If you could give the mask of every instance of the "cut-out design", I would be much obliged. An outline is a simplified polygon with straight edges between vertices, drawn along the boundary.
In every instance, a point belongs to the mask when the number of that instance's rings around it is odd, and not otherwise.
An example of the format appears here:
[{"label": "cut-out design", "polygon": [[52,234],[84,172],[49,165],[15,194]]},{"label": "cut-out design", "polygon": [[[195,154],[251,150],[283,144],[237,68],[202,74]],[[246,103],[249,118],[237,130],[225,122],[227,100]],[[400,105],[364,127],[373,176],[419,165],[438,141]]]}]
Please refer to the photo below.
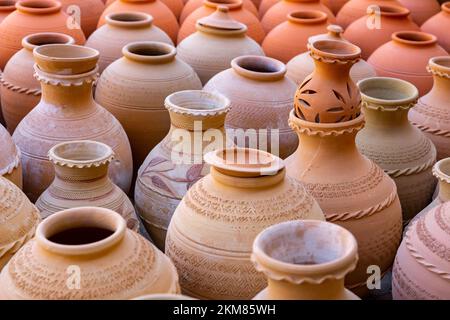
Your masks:
[{"label": "cut-out design", "polygon": [[342,107],[335,107],[333,108],[327,109],[327,112],[343,112],[344,110],[344,108]]},{"label": "cut-out design", "polygon": [[313,90],[309,89],[302,91],[301,94],[316,94],[317,92]]},{"label": "cut-out design", "polygon": [[301,84],[299,89],[301,90],[301,89],[309,83],[312,79],[312,77],[308,79],[307,79]]},{"label": "cut-out design", "polygon": [[[332,91],[334,95],[335,95],[338,100],[343,101],[341,102],[345,104],[346,102],[343,96],[337,91],[333,89]],[[351,95],[350,96],[351,98]]]}]

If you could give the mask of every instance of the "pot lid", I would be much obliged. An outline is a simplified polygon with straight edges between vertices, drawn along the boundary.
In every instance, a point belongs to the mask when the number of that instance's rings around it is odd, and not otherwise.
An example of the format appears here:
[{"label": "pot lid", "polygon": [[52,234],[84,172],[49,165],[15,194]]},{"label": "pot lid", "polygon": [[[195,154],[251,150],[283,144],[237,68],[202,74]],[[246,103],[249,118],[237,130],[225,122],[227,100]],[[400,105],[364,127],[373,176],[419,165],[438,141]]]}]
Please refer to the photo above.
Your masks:
[{"label": "pot lid", "polygon": [[223,5],[219,5],[216,11],[210,15],[200,19],[196,22],[201,26],[204,27],[229,31],[233,31],[246,30],[247,27],[243,24],[231,18],[229,14],[229,8]]}]

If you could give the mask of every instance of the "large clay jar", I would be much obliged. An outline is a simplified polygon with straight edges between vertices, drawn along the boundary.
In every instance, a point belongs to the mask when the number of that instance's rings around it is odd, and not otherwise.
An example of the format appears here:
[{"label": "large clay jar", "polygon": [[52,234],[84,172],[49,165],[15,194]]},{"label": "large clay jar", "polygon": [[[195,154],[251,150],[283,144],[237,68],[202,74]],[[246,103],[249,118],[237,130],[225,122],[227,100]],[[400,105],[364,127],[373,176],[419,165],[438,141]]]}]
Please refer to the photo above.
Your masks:
[{"label": "large clay jar", "polygon": [[258,43],[246,35],[247,31],[247,26],[231,18],[228,12],[228,7],[224,6],[219,6],[215,12],[209,16],[199,19],[196,25],[197,31],[186,38],[177,46],[178,56],[195,70],[203,84],[206,84],[208,80],[218,73],[229,68],[232,59],[242,55],[259,55],[263,56],[264,52]]},{"label": "large clay jar", "polygon": [[309,10],[311,11],[295,11],[288,14],[288,20],[278,25],[269,32],[265,38],[262,44],[263,49],[266,54],[271,57],[286,63],[299,54],[307,51],[307,47],[308,37],[327,32],[327,16],[324,12],[315,10],[315,11]]},{"label": "large clay jar", "polygon": [[11,13],[16,10],[15,3],[16,5],[16,0],[0,0],[0,23]]},{"label": "large clay jar", "polygon": [[416,106],[412,108],[409,114],[410,121],[425,133],[435,145],[437,150],[437,158],[438,160],[450,157],[450,98],[449,94],[450,90],[450,56],[442,56],[431,58],[428,64],[428,69],[431,73],[434,80],[434,84],[431,91],[426,95],[420,98]]},{"label": "large clay jar", "polygon": [[226,119],[226,126],[228,135],[233,138],[238,146],[256,148],[270,152],[284,159],[296,150],[298,142],[296,135],[289,127],[287,123],[289,112],[292,107],[296,86],[292,81],[285,77],[286,69],[285,65],[279,61],[268,57],[254,56],[241,56],[231,61],[231,68],[216,75],[205,85],[204,90],[221,93],[230,99],[232,107]]},{"label": "large clay jar", "polygon": [[404,223],[406,223],[430,203],[435,187],[435,180],[431,172],[436,159],[436,149],[430,140],[418,129],[408,122],[408,111],[417,103],[418,91],[412,84],[399,79],[375,77],[363,80],[358,83],[362,98],[362,106],[366,121],[365,127],[358,133],[356,141],[359,151],[377,164],[395,181],[402,209]]},{"label": "large clay jar", "polygon": [[389,5],[385,5],[381,6],[369,6],[367,15],[360,18],[351,23],[344,32],[343,37],[352,43],[360,47],[362,51],[362,58],[367,59],[380,46],[391,40],[392,33],[399,31],[419,31],[420,29],[409,17],[409,10],[401,7]]},{"label": "large clay jar", "polygon": [[431,17],[439,12],[440,10],[439,2],[436,0],[419,0],[421,1],[413,0],[398,0],[404,7],[408,8],[411,12],[411,16],[415,23],[416,23],[420,26]]},{"label": "large clay jar", "polygon": [[438,43],[448,52],[450,52],[450,38],[448,34],[448,31],[450,27],[450,1],[449,1],[442,4],[442,11],[432,17],[423,24],[420,28],[425,32],[430,33],[434,35],[438,38]]},{"label": "large clay jar", "polygon": [[143,41],[155,41],[167,43],[173,46],[173,42],[167,34],[159,28],[153,25],[153,17],[147,14],[140,12],[123,12],[121,13],[113,13],[109,14],[105,17],[106,23],[92,34],[86,42],[86,46],[96,49],[100,52],[99,67],[99,72],[102,73],[107,66],[123,56],[122,51],[123,47],[132,42]]},{"label": "large clay jar", "polygon": [[138,12],[146,13],[152,16],[154,25],[160,28],[169,35],[173,42],[176,42],[179,26],[176,17],[166,5],[159,0],[117,0],[105,9],[98,23],[98,28],[106,23],[106,16],[112,13]]},{"label": "large clay jar", "polygon": [[34,236],[35,230],[40,220],[39,213],[37,209],[27,198],[18,187],[8,180],[0,176],[0,271],[13,255],[30,239]]},{"label": "large clay jar", "polygon": [[11,181],[21,189],[22,187],[22,176],[21,155],[19,150],[16,146],[10,135],[4,127],[0,123],[0,175],[6,178]]},{"label": "large clay jar", "polygon": [[104,3],[100,0],[58,0],[62,4],[62,8],[67,14],[71,14],[75,16],[80,22],[81,27],[86,37],[88,37],[96,30],[98,21],[101,15],[105,8]]},{"label": "large clay jar", "polygon": [[[189,0],[184,7],[181,15],[179,20],[181,25],[187,17],[194,11],[199,8],[202,7],[204,0]],[[251,0],[243,0],[243,8],[244,8],[252,13],[256,16],[258,16],[258,11],[257,9]]]},{"label": "large clay jar", "polygon": [[203,160],[203,155],[212,150],[220,149],[233,144],[226,140],[224,125],[225,117],[230,107],[230,103],[228,99],[221,95],[198,90],[189,90],[176,92],[166,98],[165,103],[171,118],[171,126],[170,131],[167,135],[149,154],[139,170],[135,190],[135,203],[137,211],[143,220],[147,230],[158,247],[164,250],[167,230],[173,214],[179,203],[190,187],[201,178],[209,173],[209,167]]},{"label": "large clay jar", "polygon": [[39,102],[41,98],[41,87],[39,82],[34,76],[34,66],[33,49],[39,46],[49,44],[74,44],[75,42],[73,38],[65,34],[57,33],[38,33],[27,36],[22,39],[22,43],[23,49],[19,51],[9,60],[1,77],[1,102],[3,114],[7,127],[8,131],[12,134],[19,123]]},{"label": "large clay jar", "polygon": [[301,221],[296,220],[282,223],[270,227],[261,232],[255,239],[253,246],[252,260],[256,269],[264,274],[268,279],[268,286],[253,299],[260,300],[357,300],[360,298],[344,287],[344,279],[347,274],[355,269],[358,259],[358,247],[355,237],[347,230],[335,224],[322,221],[315,221],[311,220]]},{"label": "large clay jar", "polygon": [[325,5],[332,11],[334,15],[337,15],[338,13],[345,3],[346,3],[350,0],[321,0],[321,2]]},{"label": "large clay jar", "polygon": [[441,299],[446,300],[450,299],[449,281],[450,275],[450,261],[448,256],[450,239],[450,203],[447,202],[434,208],[413,222],[408,229],[397,253],[393,267],[392,282],[392,293],[393,299],[400,300],[436,300]]},{"label": "large clay jar", "polygon": [[[405,31],[392,34],[392,40],[378,48],[370,57],[368,61],[374,68],[378,76],[393,77],[402,79],[411,82],[418,88],[420,97],[424,95],[432,88],[433,82],[432,76],[427,73],[426,67],[429,59],[433,57],[447,55],[447,52],[437,44],[437,38],[433,35],[421,32]],[[408,56],[408,60],[403,58]]]},{"label": "large clay jar", "polygon": [[167,96],[176,91],[191,89],[201,89],[202,85],[195,71],[188,65],[176,57],[176,49],[171,45],[159,42],[134,42],[122,48],[124,57],[111,64],[104,72],[97,83],[96,94],[96,101],[114,115],[123,126],[128,136],[133,153],[134,167],[136,171],[143,162],[150,151],[154,147],[162,140],[169,130],[170,124],[169,115],[164,106],[164,101]]},{"label": "large clay jar", "polygon": [[[16,300],[20,299],[31,300],[47,300],[116,299],[120,300],[136,298],[143,295],[157,293],[178,293],[179,289],[177,272],[168,258],[143,237],[131,230],[127,229],[125,220],[118,214],[108,209],[92,207],[84,207],[65,210],[57,213],[44,220],[37,228],[35,238],[20,249],[0,273],[0,299]],[[69,276],[77,274],[82,275],[71,282]]]},{"label": "large clay jar", "polygon": [[[161,2],[167,6],[170,9],[177,19],[179,19],[181,13],[184,5],[183,0],[161,0]],[[106,6],[108,6],[117,0],[107,0],[106,2]]]},{"label": "large clay jar", "polygon": [[251,299],[266,286],[265,276],[255,270],[250,259],[253,242],[258,233],[271,225],[286,221],[301,219],[324,220],[323,214],[316,202],[305,190],[302,184],[291,178],[286,178],[284,164],[282,160],[268,153],[259,150],[238,148],[221,150],[209,153],[205,156],[205,160],[211,167],[210,174],[200,180],[192,186],[177,208],[169,226],[166,242],[166,253],[173,261],[179,273],[182,291],[189,296],[206,299]]},{"label": "large clay jar", "polygon": [[77,140],[92,140],[102,142],[112,147],[117,157],[111,166],[109,173],[114,183],[127,192],[130,187],[132,176],[132,162],[131,149],[125,132],[118,121],[108,111],[93,101],[92,88],[93,83],[97,77],[98,70],[97,63],[99,54],[96,50],[85,47],[70,45],[53,44],[38,47],[34,49],[34,57],[37,63],[35,67],[36,77],[41,82],[42,96],[40,103],[20,122],[12,137],[22,152],[22,162],[24,173],[24,190],[30,200],[35,201],[53,180],[54,174],[53,167],[47,156],[49,150],[55,145],[61,142]]},{"label": "large clay jar", "polygon": [[[286,66],[287,68],[287,77],[294,81],[298,86],[302,83],[306,77],[312,73],[314,69],[314,59],[312,59],[308,51],[296,56],[289,61]],[[355,83],[363,79],[375,76],[377,76],[372,66],[365,61],[361,59],[352,66],[350,70],[350,76]],[[317,40],[327,40],[325,39],[334,40],[347,41],[342,36],[343,30],[340,26],[334,25],[330,25],[327,27],[328,33],[309,37],[308,42],[310,43]]]},{"label": "large clay jar", "polygon": [[67,209],[86,206],[101,207],[113,210],[121,215],[127,221],[127,226],[135,231],[139,231],[139,223],[133,205],[126,195],[120,188],[113,184],[108,175],[108,168],[114,157],[114,153],[110,147],[102,143],[93,141],[86,140],[84,141],[75,141],[60,143],[49,150],[49,158],[54,166],[55,172],[55,179],[46,191],[37,200],[36,205],[40,212],[42,218],[46,218],[55,213]]},{"label": "large clay jar", "polygon": [[53,32],[64,33],[73,37],[78,44],[84,44],[85,40],[85,36],[79,26],[73,25],[77,22],[68,23],[70,20],[68,15],[61,11],[61,3],[53,0],[21,0],[16,3],[17,10],[10,14],[0,25],[0,41],[2,44],[0,47],[0,69],[4,70],[6,64],[11,57],[18,51],[22,49],[22,40],[25,36],[36,33],[47,32]]},{"label": "large clay jar", "polygon": [[229,14],[231,18],[246,25],[248,29],[247,35],[252,38],[258,43],[262,43],[265,36],[265,33],[261,24],[257,17],[249,11],[243,7],[243,3],[242,0],[205,0],[202,7],[198,8],[187,17],[181,25],[178,35],[178,44],[180,42],[191,34],[196,32],[196,23],[199,19],[211,15],[215,10],[216,12],[218,6],[227,6],[229,10]]}]

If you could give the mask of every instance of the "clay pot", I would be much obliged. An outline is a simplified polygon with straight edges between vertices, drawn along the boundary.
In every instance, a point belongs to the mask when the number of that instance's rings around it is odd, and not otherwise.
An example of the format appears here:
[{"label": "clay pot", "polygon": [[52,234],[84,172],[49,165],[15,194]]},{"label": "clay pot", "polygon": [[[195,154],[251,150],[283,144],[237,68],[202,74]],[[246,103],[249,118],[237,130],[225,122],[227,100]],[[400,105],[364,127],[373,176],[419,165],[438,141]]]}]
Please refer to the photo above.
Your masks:
[{"label": "clay pot", "polygon": [[335,18],[333,14],[325,5],[321,4],[319,0],[282,0],[271,7],[264,15],[261,20],[261,23],[266,33],[270,32],[274,28],[280,24],[288,20],[288,15],[293,12],[309,10],[316,10],[321,11],[327,14],[328,18],[328,23],[335,23]]},{"label": "clay pot", "polygon": [[[167,6],[170,9],[178,20],[183,9],[184,4],[183,0],[161,0],[161,2]],[[106,6],[108,6],[117,0],[107,0],[106,2]],[[147,0],[143,0],[145,1]]]},{"label": "clay pot", "polygon": [[288,14],[288,20],[280,24],[271,30],[264,39],[262,46],[265,53],[271,57],[286,63],[299,54],[307,51],[307,43],[310,36],[316,35],[322,33],[327,32],[327,15],[321,11],[308,11],[295,11]]},{"label": "clay pot", "polygon": [[35,201],[46,188],[52,183],[54,175],[53,167],[47,156],[48,151],[55,145],[61,142],[76,140],[93,140],[105,143],[113,148],[117,159],[110,168],[109,174],[113,181],[126,192],[130,189],[132,174],[132,160],[130,146],[125,132],[118,121],[108,111],[93,101],[92,90],[92,85],[97,77],[98,70],[97,63],[99,54],[96,50],[85,47],[70,45],[53,44],[38,47],[34,49],[34,57],[37,64],[35,68],[37,79],[41,82],[42,94],[41,102],[20,122],[12,137],[22,152],[22,162],[24,170],[24,190],[30,200]]},{"label": "clay pot", "polygon": [[220,92],[230,99],[232,108],[227,117],[226,122],[227,133],[235,142],[238,146],[256,148],[267,151],[284,158],[294,152],[298,143],[296,135],[289,127],[287,123],[289,112],[292,107],[296,87],[294,83],[285,77],[286,69],[282,62],[268,57],[252,56],[241,56],[231,61],[231,68],[216,75],[205,85],[204,90],[212,92]]},{"label": "clay pot", "polygon": [[408,122],[408,111],[417,103],[418,91],[412,84],[399,79],[375,77],[363,80],[358,83],[362,98],[362,107],[366,120],[366,125],[358,134],[356,140],[357,146],[360,152],[372,160],[378,165],[395,181],[402,208],[403,218],[405,224],[430,203],[435,187],[435,180],[432,175],[432,168],[436,160],[436,149],[430,140],[418,129]]},{"label": "clay pot", "polygon": [[29,201],[19,188],[7,179],[0,177],[0,264],[0,271],[9,260],[26,242],[34,236],[35,230],[40,220],[39,213],[35,206]]},{"label": "clay pot", "polygon": [[16,5],[16,0],[1,0],[0,3],[0,23],[11,13],[16,10],[15,3]]},{"label": "clay pot", "polygon": [[51,32],[64,33],[73,37],[78,44],[84,44],[85,37],[81,29],[77,26],[75,21],[70,20],[67,14],[61,11],[61,3],[53,0],[21,0],[16,3],[17,10],[10,14],[0,25],[0,41],[2,45],[0,48],[0,69],[4,70],[6,64],[11,57],[18,51],[22,49],[21,41],[25,36],[36,33],[47,32]]},{"label": "clay pot", "polygon": [[[294,81],[299,86],[304,80],[308,76],[314,71],[314,59],[310,57],[309,50],[291,59],[287,64],[287,77]],[[372,66],[365,61],[361,59],[353,65],[350,70],[350,76],[355,83],[363,79],[375,76],[377,76]],[[336,25],[330,25],[327,27],[328,33],[309,37],[308,42],[310,43],[317,40],[327,40],[325,39],[347,41],[342,36],[343,29]]]},{"label": "clay pot", "polygon": [[196,31],[196,23],[198,19],[211,15],[215,10],[216,12],[218,6],[226,6],[229,10],[229,14],[231,18],[246,25],[248,29],[247,35],[252,38],[258,43],[262,43],[265,36],[265,33],[261,24],[256,16],[244,8],[242,0],[205,0],[202,7],[198,8],[185,19],[180,28],[178,35],[178,43]]},{"label": "clay pot", "polygon": [[315,201],[295,179],[285,178],[285,168],[282,160],[268,153],[259,150],[238,148],[221,150],[209,153],[205,156],[205,160],[211,167],[210,174],[200,180],[191,187],[177,208],[169,226],[166,242],[166,253],[174,262],[180,275],[180,283],[184,293],[193,297],[207,299],[249,299],[253,297],[266,286],[265,276],[254,269],[250,260],[253,242],[258,233],[276,223],[299,219],[323,220],[323,214]]},{"label": "clay pot", "polygon": [[0,124],[0,176],[2,176],[14,183],[17,187],[22,188],[22,168],[20,159],[21,155],[19,150],[16,146],[7,130]]},{"label": "clay pot", "polygon": [[88,1],[84,0],[58,0],[62,5],[62,10],[68,14],[73,14],[80,20],[80,24],[83,31],[87,39],[96,29],[98,21],[101,15],[105,8],[104,3],[100,0],[92,0]]},{"label": "clay pot", "polygon": [[41,87],[39,82],[34,76],[34,66],[33,49],[39,46],[49,44],[74,44],[75,40],[71,37],[65,34],[57,33],[38,33],[27,36],[22,39],[22,43],[23,49],[19,51],[9,60],[1,77],[1,101],[2,109],[8,131],[12,134],[19,123],[39,102],[41,98]]},{"label": "clay pot", "polygon": [[[189,0],[184,7],[181,15],[179,20],[181,25],[187,17],[194,11],[199,8],[202,7],[204,0]],[[258,11],[256,7],[252,1],[250,0],[243,0],[243,8],[244,8],[252,13],[257,17],[258,17]]]},{"label": "clay pot", "polygon": [[[209,167],[203,160],[203,155],[211,150],[221,149],[233,144],[226,140],[224,125],[225,117],[230,107],[230,100],[219,94],[211,94],[207,92],[198,90],[178,91],[168,96],[164,102],[169,112],[171,120],[171,128],[167,135],[149,154],[140,168],[136,182],[135,193],[135,203],[137,211],[143,220],[147,230],[158,247],[164,250],[167,230],[174,211],[189,188],[202,177],[209,173]],[[213,142],[212,137],[216,138]]]},{"label": "clay pot", "polygon": [[271,300],[359,300],[357,296],[344,287],[344,276],[355,269],[358,259],[356,239],[349,231],[335,224],[322,221],[305,220],[307,221],[291,221],[278,224],[270,227],[261,232],[255,239],[253,246],[252,260],[256,269],[264,274],[268,279],[268,287],[258,294],[254,299]]},{"label": "clay pot", "polygon": [[102,73],[107,66],[123,56],[122,51],[123,47],[132,42],[143,41],[158,41],[173,45],[173,42],[167,34],[159,28],[153,25],[153,18],[148,14],[137,12],[125,12],[123,13],[114,13],[108,14],[105,18],[106,24],[102,26],[93,33],[86,42],[86,46],[96,49],[100,52],[99,67],[99,72]]},{"label": "clay pot", "polygon": [[346,3],[350,0],[321,0],[321,2],[329,8],[333,13],[336,16],[345,3]]},{"label": "clay pot", "polygon": [[421,26],[422,31],[435,35],[438,39],[438,43],[448,52],[450,52],[450,38],[448,35],[448,31],[450,27],[450,2],[446,2],[442,4],[442,11],[429,19]]},{"label": "clay pot", "polygon": [[[35,237],[19,250],[0,274],[0,299],[46,300],[51,299],[61,300],[102,299],[131,299],[143,295],[157,293],[179,293],[177,272],[170,260],[139,234],[126,228],[126,222],[120,215],[108,209],[92,207],[83,207],[61,211],[44,220],[37,228]],[[36,279],[40,279],[40,286],[36,288]]]},{"label": "clay pot", "polygon": [[258,8],[259,15],[260,19],[264,17],[265,14],[270,8],[281,0],[261,0],[260,6]]},{"label": "clay pot", "polygon": [[86,140],[84,141],[75,141],[60,143],[49,150],[49,158],[54,166],[55,172],[55,179],[46,191],[37,200],[36,205],[40,212],[42,218],[46,218],[55,213],[63,210],[77,207],[90,206],[106,208],[118,213],[125,219],[129,228],[135,231],[139,231],[139,221],[136,215],[133,205],[126,195],[120,188],[113,184],[108,176],[108,168],[114,157],[114,154],[111,148],[105,144],[93,141]]},{"label": "clay pot", "polygon": [[420,98],[416,106],[412,108],[409,114],[409,120],[420,129],[424,132],[427,137],[433,142],[436,147],[438,160],[450,157],[450,99],[449,95],[450,85],[450,56],[443,56],[431,58],[428,64],[428,69],[431,73],[434,80],[434,84],[431,91],[426,95]]},{"label": "clay pot", "polygon": [[367,15],[356,20],[349,25],[343,34],[344,38],[362,49],[362,59],[368,59],[373,52],[382,45],[391,40],[392,33],[399,31],[420,31],[420,29],[409,17],[409,10],[401,7],[388,5],[384,5],[382,6],[369,6]]},{"label": "clay pot", "polygon": [[182,60],[191,65],[198,75],[203,84],[206,84],[208,80],[218,73],[229,68],[232,59],[242,55],[265,55],[260,45],[246,35],[247,27],[243,24],[236,21],[231,18],[228,12],[228,7],[224,6],[218,6],[217,10],[211,15],[198,20],[196,26],[197,31],[186,38],[177,46],[178,55]]},{"label": "clay pot", "polygon": [[140,12],[150,14],[153,18],[153,24],[161,29],[168,34],[173,42],[176,42],[179,26],[176,17],[166,5],[159,0],[117,0],[106,8],[99,20],[98,24],[98,28],[106,23],[106,16],[112,13]]},{"label": "clay pot", "polygon": [[420,26],[431,17],[436,14],[440,12],[440,6],[438,0],[422,0],[418,1],[414,0],[398,0],[404,7],[408,8],[411,12],[411,16],[414,22]]},{"label": "clay pot", "polygon": [[123,48],[124,57],[111,64],[104,72],[97,83],[96,94],[96,101],[114,115],[123,126],[129,138],[133,154],[134,166],[136,171],[143,162],[148,154],[166,135],[170,126],[169,114],[164,107],[164,99],[173,92],[189,89],[201,89],[202,85],[194,70],[188,65],[176,57],[176,49],[171,45],[159,42],[149,42],[134,42]]},{"label": "clay pot", "polygon": [[447,202],[436,207],[425,214],[418,219],[409,227],[397,253],[393,268],[392,283],[392,293],[393,299],[400,300],[406,299],[411,300],[436,300],[441,299],[446,300],[450,299],[450,290],[448,290],[448,284],[450,265],[448,257],[450,238],[448,230],[450,229],[450,203]]},{"label": "clay pot", "polygon": [[[370,57],[368,61],[374,68],[379,76],[394,77],[408,81],[415,85],[419,90],[419,95],[422,96],[428,92],[432,87],[433,83],[432,76],[427,73],[426,67],[430,58],[438,56],[447,55],[447,52],[437,44],[437,38],[433,35],[421,32],[406,31],[404,32],[397,32],[392,35],[392,40],[378,48]],[[408,60],[403,58],[408,56]]]}]

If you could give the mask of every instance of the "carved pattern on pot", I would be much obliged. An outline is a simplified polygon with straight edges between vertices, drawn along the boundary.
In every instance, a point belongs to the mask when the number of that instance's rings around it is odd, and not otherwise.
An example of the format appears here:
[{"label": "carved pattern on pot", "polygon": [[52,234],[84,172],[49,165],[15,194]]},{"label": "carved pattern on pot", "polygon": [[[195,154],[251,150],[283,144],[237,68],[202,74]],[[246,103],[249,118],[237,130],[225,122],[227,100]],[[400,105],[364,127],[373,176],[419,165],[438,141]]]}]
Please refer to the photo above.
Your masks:
[{"label": "carved pattern on pot", "polygon": [[39,96],[41,95],[41,90],[39,89],[35,89],[25,88],[12,84],[8,82],[3,78],[3,74],[0,74],[0,81],[1,85],[2,85],[9,90],[20,93],[28,95]]}]

